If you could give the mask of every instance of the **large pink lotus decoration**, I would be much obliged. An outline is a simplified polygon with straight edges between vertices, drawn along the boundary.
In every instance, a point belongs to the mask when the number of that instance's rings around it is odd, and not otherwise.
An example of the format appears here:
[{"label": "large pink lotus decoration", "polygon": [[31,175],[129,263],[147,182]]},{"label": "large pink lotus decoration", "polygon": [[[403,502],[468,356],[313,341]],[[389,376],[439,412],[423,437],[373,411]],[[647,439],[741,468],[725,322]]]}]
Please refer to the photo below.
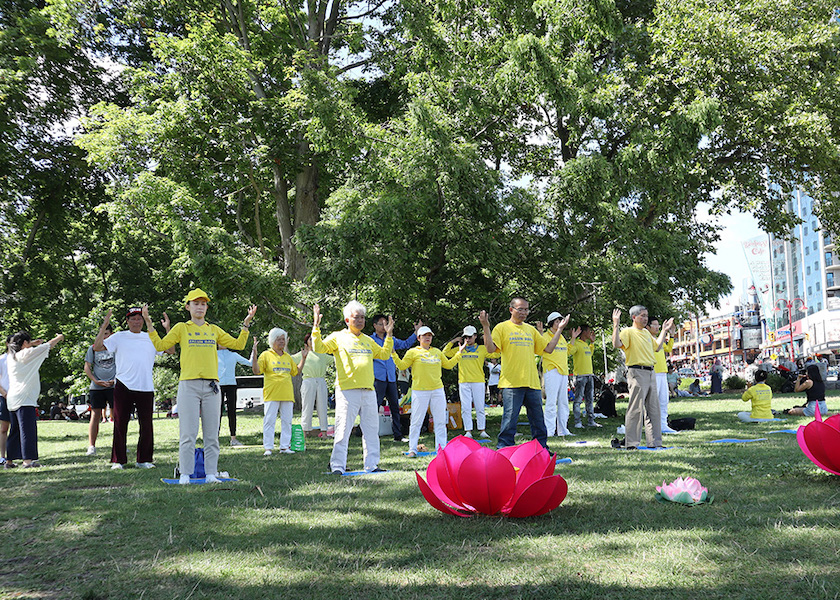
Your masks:
[{"label": "large pink lotus decoration", "polygon": [[828,472],[840,475],[840,414],[836,414],[823,421],[817,403],[815,413],[815,417],[813,421],[804,426],[800,426],[797,431],[797,440],[801,449],[815,465]]},{"label": "large pink lotus decoration", "polygon": [[566,496],[568,488],[566,481],[560,475],[554,475],[555,457],[535,440],[521,445],[508,447],[495,451],[480,444],[472,439],[459,436],[448,443],[429,464],[427,470],[428,483],[416,472],[418,484],[426,500],[435,508],[447,514],[466,517],[479,513],[490,515],[500,514],[518,518],[545,514],[558,506]]}]

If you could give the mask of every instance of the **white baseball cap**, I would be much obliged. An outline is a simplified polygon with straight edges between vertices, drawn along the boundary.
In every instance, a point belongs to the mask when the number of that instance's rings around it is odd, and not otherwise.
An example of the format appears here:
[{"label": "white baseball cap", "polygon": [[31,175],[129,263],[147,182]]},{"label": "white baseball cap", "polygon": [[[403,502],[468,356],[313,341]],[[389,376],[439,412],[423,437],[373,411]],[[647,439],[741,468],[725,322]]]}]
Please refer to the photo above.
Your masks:
[{"label": "white baseball cap", "polygon": [[463,329],[463,335],[469,337],[475,335],[476,335],[477,331],[475,327],[471,325],[467,326]]},{"label": "white baseball cap", "polygon": [[425,326],[421,326],[418,330],[416,335],[419,337],[425,334],[430,334],[434,335],[432,331],[429,327]]},{"label": "white baseball cap", "polygon": [[561,314],[555,311],[549,314],[546,321],[547,323],[551,323],[554,319],[561,318]]}]

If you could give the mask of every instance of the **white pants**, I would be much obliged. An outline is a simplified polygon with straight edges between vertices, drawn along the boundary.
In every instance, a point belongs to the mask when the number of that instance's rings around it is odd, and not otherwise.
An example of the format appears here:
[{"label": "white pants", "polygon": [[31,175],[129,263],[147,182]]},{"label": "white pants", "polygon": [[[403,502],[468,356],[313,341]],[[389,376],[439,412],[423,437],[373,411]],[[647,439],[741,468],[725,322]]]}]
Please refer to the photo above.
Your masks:
[{"label": "white pants", "polygon": [[485,409],[485,384],[482,382],[459,383],[459,391],[464,431],[470,431],[473,429],[472,416],[472,407],[475,406],[476,416],[476,423],[478,430],[484,431],[486,426]]},{"label": "white pants", "polygon": [[[205,469],[206,474],[214,474],[218,473],[219,442],[218,438],[221,414],[221,394],[218,382],[206,379],[180,380],[177,395],[177,401],[179,412],[179,469],[181,474],[191,475],[195,469],[195,449],[200,419],[202,429]],[[210,384],[215,384],[215,393]]]},{"label": "white pants", "polygon": [[568,375],[561,375],[556,368],[544,373],[544,383],[546,398],[545,403],[544,418],[548,436],[563,436],[570,435],[567,425],[570,411],[568,401]]},{"label": "white pants", "polygon": [[357,416],[359,416],[362,435],[364,470],[373,470],[378,466],[380,455],[379,420],[377,403],[375,391],[371,389],[354,389],[346,390],[336,389],[335,430],[334,444],[330,460],[330,471],[340,470],[345,471],[346,467],[349,439]]},{"label": "white pants", "polygon": [[325,378],[304,378],[301,383],[301,396],[302,400],[301,417],[302,427],[304,431],[312,431],[312,423],[313,409],[317,407],[317,411],[320,431],[326,432],[328,428],[327,403],[328,390]]},{"label": "white pants", "polygon": [[280,444],[280,449],[289,449],[291,442],[291,429],[293,414],[294,402],[287,402],[269,401],[264,403],[263,441],[263,445],[266,450],[274,450],[274,444],[275,430],[276,420],[279,413],[281,423]]},{"label": "white pants", "polygon": [[667,373],[656,373],[655,379],[657,388],[661,417],[661,430],[666,431],[669,429],[668,422],[669,389],[667,379]]},{"label": "white pants", "polygon": [[446,400],[443,388],[432,390],[420,391],[412,390],[411,415],[409,438],[409,452],[416,452],[421,429],[427,410],[431,409],[432,418],[434,422],[435,444],[435,450],[445,448],[447,444],[447,425],[448,417]]}]

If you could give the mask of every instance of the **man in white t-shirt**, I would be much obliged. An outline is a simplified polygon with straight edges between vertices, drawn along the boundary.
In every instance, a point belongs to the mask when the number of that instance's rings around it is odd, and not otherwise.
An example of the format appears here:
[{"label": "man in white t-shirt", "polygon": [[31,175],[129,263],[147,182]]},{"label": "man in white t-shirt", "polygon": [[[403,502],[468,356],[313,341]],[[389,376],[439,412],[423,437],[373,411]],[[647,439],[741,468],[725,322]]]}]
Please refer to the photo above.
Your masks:
[{"label": "man in white t-shirt", "polygon": [[115,378],[113,416],[114,426],[111,461],[113,469],[122,469],[127,461],[127,429],[132,412],[136,411],[139,427],[139,437],[136,456],[136,467],[141,468],[153,468],[153,425],[154,387],[152,373],[155,357],[162,353],[157,351],[143,328],[144,321],[140,307],[129,308],[126,316],[128,329],[106,336],[112,312],[108,311],[94,343],[94,350],[106,350],[115,353],[116,373]]}]

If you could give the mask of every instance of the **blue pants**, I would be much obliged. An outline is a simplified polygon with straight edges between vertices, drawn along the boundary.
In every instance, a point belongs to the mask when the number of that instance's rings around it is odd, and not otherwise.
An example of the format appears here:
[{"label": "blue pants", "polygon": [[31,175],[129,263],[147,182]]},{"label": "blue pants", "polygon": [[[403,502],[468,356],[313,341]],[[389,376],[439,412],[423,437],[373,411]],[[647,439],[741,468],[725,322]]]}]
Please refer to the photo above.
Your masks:
[{"label": "blue pants", "polygon": [[542,394],[540,389],[522,388],[502,388],[503,414],[500,433],[498,438],[497,449],[514,445],[514,437],[516,433],[519,415],[523,404],[526,409],[532,435],[543,447],[547,448],[547,432],[545,424],[542,402]]},{"label": "blue pants", "polygon": [[396,381],[385,381],[376,379],[374,382],[374,388],[377,398],[378,405],[384,405],[383,399],[387,398],[392,420],[392,432],[394,440],[401,441],[403,436],[399,406],[399,401],[398,390]]},{"label": "blue pants", "polygon": [[591,425],[595,423],[594,416],[594,375],[581,375],[576,377],[575,384],[575,398],[573,404],[573,410],[575,425],[582,424],[581,411],[581,402],[585,400],[586,411],[588,423]]},{"label": "blue pants", "polygon": [[37,433],[37,408],[30,406],[22,406],[18,410],[10,412],[11,418],[11,426],[7,441],[7,460],[38,460]]}]

